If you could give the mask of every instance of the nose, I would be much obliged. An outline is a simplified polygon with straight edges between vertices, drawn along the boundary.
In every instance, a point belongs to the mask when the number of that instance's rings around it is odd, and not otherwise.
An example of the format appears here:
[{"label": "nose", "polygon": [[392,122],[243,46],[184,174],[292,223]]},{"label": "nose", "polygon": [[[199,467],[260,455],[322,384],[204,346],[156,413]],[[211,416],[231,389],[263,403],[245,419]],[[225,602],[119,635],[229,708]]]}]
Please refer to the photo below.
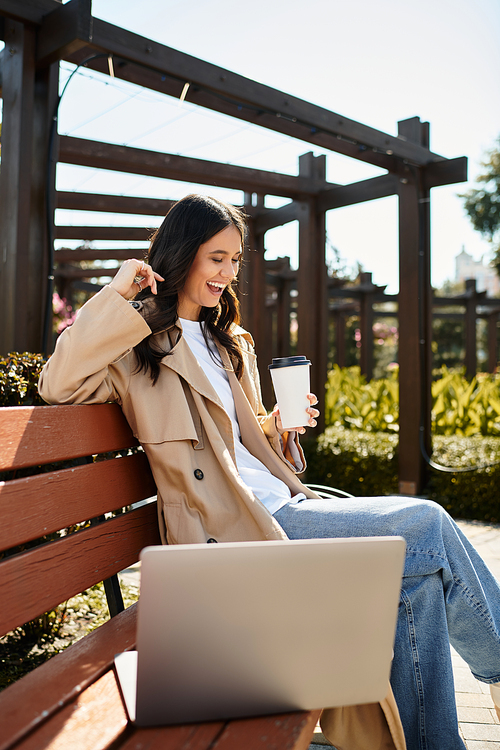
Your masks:
[{"label": "nose", "polygon": [[223,262],[221,272],[221,276],[229,281],[231,281],[235,278],[236,274],[231,259],[228,259]]}]

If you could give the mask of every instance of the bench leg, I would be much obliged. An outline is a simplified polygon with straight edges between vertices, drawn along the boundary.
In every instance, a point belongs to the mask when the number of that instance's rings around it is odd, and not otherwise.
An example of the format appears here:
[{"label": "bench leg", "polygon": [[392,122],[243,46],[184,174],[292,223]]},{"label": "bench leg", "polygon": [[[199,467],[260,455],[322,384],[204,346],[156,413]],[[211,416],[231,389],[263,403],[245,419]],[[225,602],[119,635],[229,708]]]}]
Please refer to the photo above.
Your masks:
[{"label": "bench leg", "polygon": [[117,573],[103,582],[109,611],[111,618],[123,611],[125,609]]},{"label": "bench leg", "polygon": [[[121,612],[125,609],[119,581],[117,573],[109,578],[103,581],[110,617],[112,618]],[[90,525],[94,526],[104,521],[106,516],[102,515],[98,517],[91,519]]]}]

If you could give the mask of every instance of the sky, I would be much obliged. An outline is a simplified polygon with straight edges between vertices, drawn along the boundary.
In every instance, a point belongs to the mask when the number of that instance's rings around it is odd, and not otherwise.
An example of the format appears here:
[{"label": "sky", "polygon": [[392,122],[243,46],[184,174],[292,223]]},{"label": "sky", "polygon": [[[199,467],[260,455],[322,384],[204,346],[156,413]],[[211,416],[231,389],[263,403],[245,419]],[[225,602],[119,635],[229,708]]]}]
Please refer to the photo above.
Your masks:
[{"label": "sky", "polygon": [[[397,134],[397,121],[416,116],[430,122],[431,150],[447,157],[469,157],[469,182],[431,190],[431,220],[432,284],[437,287],[455,275],[454,259],[463,247],[477,259],[491,259],[491,245],[472,229],[458,194],[473,187],[486,152],[500,135],[500,0],[314,0],[254,0],[246,4],[228,0],[92,0],[94,16],[319,105],[387,133]],[[69,84],[60,107],[59,133],[292,174],[298,173],[298,156],[308,151],[327,154],[327,180],[345,184],[384,173],[380,169],[195,106],[172,99],[90,71],[79,70]],[[328,246],[336,248],[344,264],[353,269],[358,263],[392,294],[398,291],[398,224],[396,196],[327,213]],[[179,198],[194,190],[242,204],[242,192],[60,165],[57,176],[58,189],[170,198]],[[294,266],[297,262],[297,226],[296,222],[266,233],[267,258],[289,255]],[[111,223],[107,215],[57,211],[57,224]],[[136,223],[157,226],[160,218],[112,216],[112,224]],[[74,67],[62,63],[61,86]],[[266,204],[274,208],[286,201],[271,197]]]}]

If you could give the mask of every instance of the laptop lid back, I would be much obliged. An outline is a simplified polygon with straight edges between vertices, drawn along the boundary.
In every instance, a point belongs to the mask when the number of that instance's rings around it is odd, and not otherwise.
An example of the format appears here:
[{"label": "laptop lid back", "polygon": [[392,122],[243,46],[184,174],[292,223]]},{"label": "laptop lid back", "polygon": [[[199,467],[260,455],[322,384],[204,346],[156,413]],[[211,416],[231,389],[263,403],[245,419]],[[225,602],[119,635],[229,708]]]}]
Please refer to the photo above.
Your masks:
[{"label": "laptop lid back", "polygon": [[184,723],[371,702],[385,698],[390,668],[405,549],[405,540],[397,537],[254,542],[206,545],[182,545],[146,548],[141,554],[142,561],[137,640],[138,656],[136,722],[141,725]]}]

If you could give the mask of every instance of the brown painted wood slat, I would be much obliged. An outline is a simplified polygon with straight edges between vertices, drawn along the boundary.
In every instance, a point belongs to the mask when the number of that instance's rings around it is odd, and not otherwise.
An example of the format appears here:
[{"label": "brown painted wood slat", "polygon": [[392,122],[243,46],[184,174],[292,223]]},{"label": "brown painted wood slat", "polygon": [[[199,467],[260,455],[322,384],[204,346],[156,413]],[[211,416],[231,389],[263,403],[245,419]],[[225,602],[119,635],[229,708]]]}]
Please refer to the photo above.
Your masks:
[{"label": "brown painted wood slat", "polygon": [[[0,409],[0,440],[2,444],[2,450],[0,454],[0,471],[4,471],[111,451],[124,449],[138,444],[131,431],[118,405],[112,404],[84,405],[33,407],[7,407]],[[96,431],[96,423],[100,427]]]},{"label": "brown painted wood slat", "polygon": [[150,497],[157,492],[145,454],[137,454],[132,456],[95,463],[0,483],[0,550],[8,549],[70,526]]},{"label": "brown painted wood slat", "polygon": [[[0,734],[0,750],[6,750],[39,726],[44,719],[53,715],[107,671],[113,663],[115,653],[135,648],[137,605],[132,606],[42,665],[0,693],[0,715],[2,719],[2,730]],[[71,750],[71,743],[66,748]]]},{"label": "brown painted wood slat", "polygon": [[1,600],[10,604],[0,608],[0,634],[6,633],[95,584],[106,579],[137,561],[141,549],[149,545],[160,544],[156,505],[149,504],[98,525],[70,535],[62,539],[35,548],[2,561],[2,575],[0,585]]},{"label": "brown painted wood slat", "polygon": [[125,740],[120,746],[120,750],[211,750],[216,747],[217,738],[225,727],[225,722],[208,722],[210,723],[162,727],[136,728],[131,737]]},{"label": "brown painted wood slat", "polygon": [[254,750],[259,747],[266,748],[280,748],[280,750],[306,750],[310,744],[313,732],[321,711],[315,710],[307,712],[300,712],[229,721],[214,745],[214,750]]},{"label": "brown painted wood slat", "polygon": [[16,746],[16,750],[40,750],[45,747],[54,750],[108,750],[123,734],[127,730],[128,719],[113,669],[110,670],[71,702],[47,720],[32,734]]}]

